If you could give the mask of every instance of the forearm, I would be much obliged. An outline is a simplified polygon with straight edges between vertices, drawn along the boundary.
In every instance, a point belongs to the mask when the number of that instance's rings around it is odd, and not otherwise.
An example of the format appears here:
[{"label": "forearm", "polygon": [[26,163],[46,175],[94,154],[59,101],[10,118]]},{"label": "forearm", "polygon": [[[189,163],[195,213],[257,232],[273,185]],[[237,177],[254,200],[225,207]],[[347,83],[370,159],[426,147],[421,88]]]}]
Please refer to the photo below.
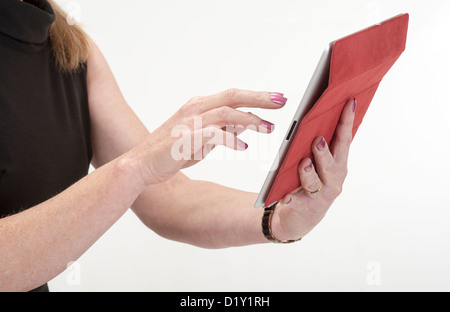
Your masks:
[{"label": "forearm", "polygon": [[150,228],[160,235],[166,238],[207,248],[218,248],[247,245],[267,242],[261,231],[261,220],[263,213],[262,209],[253,207],[257,194],[240,191],[209,182],[188,180],[183,174],[179,174],[170,180],[162,184],[151,186],[139,196],[133,205],[133,209],[143,222]]},{"label": "forearm", "polygon": [[133,173],[123,169],[123,165],[116,160],[98,169],[55,197],[23,212],[0,220],[0,291],[23,291],[30,290],[47,282],[66,269],[68,263],[77,259],[113,224],[114,224],[129,207],[142,190]]}]

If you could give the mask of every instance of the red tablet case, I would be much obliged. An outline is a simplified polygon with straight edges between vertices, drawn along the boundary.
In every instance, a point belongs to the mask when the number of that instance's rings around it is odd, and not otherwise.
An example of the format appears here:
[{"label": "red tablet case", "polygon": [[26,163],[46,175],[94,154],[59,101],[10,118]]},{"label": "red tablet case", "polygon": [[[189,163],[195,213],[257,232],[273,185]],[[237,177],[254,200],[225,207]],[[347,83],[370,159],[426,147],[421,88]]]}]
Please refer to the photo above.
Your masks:
[{"label": "red tablet case", "polygon": [[343,108],[347,101],[352,98],[357,98],[357,107],[353,130],[353,136],[355,135],[382,79],[405,49],[409,17],[409,14],[403,14],[389,20],[336,41],[332,45],[330,69],[328,86],[315,104],[300,123],[297,132],[279,169],[265,203],[266,207],[280,200],[286,195],[301,186],[297,169],[301,160],[308,157],[314,161],[311,149],[312,142],[318,136],[323,136],[327,142],[331,142]]}]

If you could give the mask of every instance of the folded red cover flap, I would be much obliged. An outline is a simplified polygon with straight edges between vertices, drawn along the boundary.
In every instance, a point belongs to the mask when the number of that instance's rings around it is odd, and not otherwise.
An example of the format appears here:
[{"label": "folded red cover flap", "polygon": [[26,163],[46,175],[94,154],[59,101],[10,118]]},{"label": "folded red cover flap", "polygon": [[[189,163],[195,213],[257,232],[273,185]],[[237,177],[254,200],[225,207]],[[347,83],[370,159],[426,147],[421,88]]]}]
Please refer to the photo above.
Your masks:
[{"label": "folded red cover flap", "polygon": [[[367,71],[372,68],[385,63],[394,63],[396,59],[400,56],[405,49],[408,25],[409,14],[403,14],[389,20],[356,33],[336,41],[333,48],[330,72],[330,79],[329,84],[330,86],[344,82]],[[380,81],[385,72],[381,71],[377,76]]]},{"label": "folded red cover flap", "polygon": [[389,20],[346,37],[335,41],[332,47],[329,80],[328,86],[319,99],[301,122],[284,159],[278,169],[278,173],[265,202],[266,207],[280,200],[286,195],[301,186],[297,168],[301,160],[308,157],[314,160],[311,150],[311,145],[316,136],[323,136],[327,142],[331,142],[343,108],[346,102],[352,98],[357,98],[358,105],[356,110],[353,131],[353,135],[355,135],[382,79],[405,49],[409,17],[409,14],[402,14]]}]

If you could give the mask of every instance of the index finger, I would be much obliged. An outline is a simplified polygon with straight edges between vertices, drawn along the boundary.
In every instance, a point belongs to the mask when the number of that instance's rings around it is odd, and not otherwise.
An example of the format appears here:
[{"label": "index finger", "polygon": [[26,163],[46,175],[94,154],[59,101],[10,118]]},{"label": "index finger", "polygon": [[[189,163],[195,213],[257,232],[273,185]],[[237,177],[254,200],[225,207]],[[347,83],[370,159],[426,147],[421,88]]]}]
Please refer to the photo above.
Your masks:
[{"label": "index finger", "polygon": [[202,97],[198,107],[196,111],[201,113],[224,106],[228,106],[232,108],[246,107],[272,109],[277,109],[282,107],[286,104],[287,100],[282,93],[272,92],[254,91],[235,89],[229,89],[227,90],[210,96]]},{"label": "index finger", "polygon": [[336,162],[347,162],[349,153],[350,146],[353,139],[353,133],[352,133],[355,114],[357,102],[356,97],[348,101],[345,106],[341,114],[340,120],[336,129],[332,144],[330,148],[332,154]]}]

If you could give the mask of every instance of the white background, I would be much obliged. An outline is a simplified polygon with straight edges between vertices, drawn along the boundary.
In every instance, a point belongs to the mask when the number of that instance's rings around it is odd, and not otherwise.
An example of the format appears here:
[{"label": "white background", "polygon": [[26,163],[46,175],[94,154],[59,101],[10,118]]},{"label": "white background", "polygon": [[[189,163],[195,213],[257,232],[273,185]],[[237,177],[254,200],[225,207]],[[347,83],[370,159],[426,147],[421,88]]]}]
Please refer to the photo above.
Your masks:
[{"label": "white background", "polygon": [[213,1],[209,0],[121,1],[117,0],[75,1],[60,0],[61,5],[80,17],[83,25],[105,54],[128,102],[150,130],[155,129],[193,96],[211,94],[232,87],[247,89],[284,92],[289,99],[287,105],[280,111],[254,111],[277,125],[277,131],[271,135],[244,133],[243,138],[251,146],[246,153],[225,152],[221,148],[205,161],[185,172],[190,178],[207,180],[249,191],[258,192],[271,162],[277,151],[280,139],[285,133],[325,45],[331,41],[403,12],[410,12],[410,27],[406,51],[383,80],[352,146],[348,176],[341,194],[322,223],[300,243],[288,246],[263,245],[217,250],[207,250],[163,239],[142,225],[131,211],[127,213],[71,268],[49,283],[52,291],[425,291],[450,290],[450,210],[449,185],[450,82],[449,73],[450,1],[335,1],[241,0]]}]

